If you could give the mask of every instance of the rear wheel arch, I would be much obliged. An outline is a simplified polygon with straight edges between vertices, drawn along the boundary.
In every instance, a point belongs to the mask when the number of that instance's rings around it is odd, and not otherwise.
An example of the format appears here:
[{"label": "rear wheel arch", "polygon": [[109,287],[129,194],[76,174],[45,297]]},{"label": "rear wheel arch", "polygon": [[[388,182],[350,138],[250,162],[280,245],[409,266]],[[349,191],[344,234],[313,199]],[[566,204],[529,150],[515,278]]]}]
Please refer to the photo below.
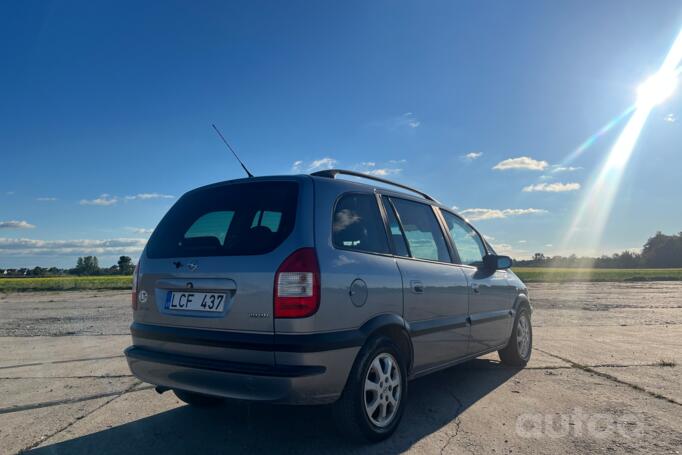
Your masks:
[{"label": "rear wheel arch", "polygon": [[365,337],[365,341],[363,347],[376,337],[385,336],[394,342],[399,349],[404,361],[409,376],[413,363],[413,348],[411,339],[407,330],[405,321],[400,316],[393,314],[384,314],[371,319],[364,324],[360,329]]}]

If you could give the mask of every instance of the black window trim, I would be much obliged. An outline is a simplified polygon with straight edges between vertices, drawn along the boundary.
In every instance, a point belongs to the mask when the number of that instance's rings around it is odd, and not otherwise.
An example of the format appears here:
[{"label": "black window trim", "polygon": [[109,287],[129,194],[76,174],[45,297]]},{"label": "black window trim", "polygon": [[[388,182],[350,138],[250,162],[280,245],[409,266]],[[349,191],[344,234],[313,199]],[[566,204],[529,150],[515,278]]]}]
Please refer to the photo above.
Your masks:
[{"label": "black window trim", "polygon": [[[412,255],[411,249],[406,237],[400,216],[392,201],[390,196],[377,193],[377,199],[381,209],[387,233],[391,246],[392,253],[397,257],[406,258],[404,257],[415,259]],[[397,221],[399,229],[403,238],[408,254],[408,256],[402,256],[397,254],[397,250],[393,241],[393,235],[391,231],[390,224],[388,221],[388,210],[391,209]],[[385,207],[384,202],[384,198],[389,202],[390,207]]]},{"label": "black window trim", "polygon": [[439,214],[442,221],[442,227],[446,234],[446,238],[451,247],[456,253],[459,265],[473,268],[478,269],[478,267],[473,265],[467,264],[463,264],[462,262],[455,244],[451,236],[447,227],[447,223],[442,213],[443,212],[447,213],[454,216],[463,222],[467,226],[471,228],[476,234],[484,247],[485,253],[487,255],[491,254],[489,250],[488,244],[478,230],[461,216],[449,210],[438,207],[438,209],[441,213]]},{"label": "black window trim", "polygon": [[440,207],[434,207],[435,212],[443,234],[446,240],[446,243],[453,259],[453,263],[459,265],[466,265],[461,262],[461,258],[457,249],[452,239],[448,229],[447,224],[444,218]]}]

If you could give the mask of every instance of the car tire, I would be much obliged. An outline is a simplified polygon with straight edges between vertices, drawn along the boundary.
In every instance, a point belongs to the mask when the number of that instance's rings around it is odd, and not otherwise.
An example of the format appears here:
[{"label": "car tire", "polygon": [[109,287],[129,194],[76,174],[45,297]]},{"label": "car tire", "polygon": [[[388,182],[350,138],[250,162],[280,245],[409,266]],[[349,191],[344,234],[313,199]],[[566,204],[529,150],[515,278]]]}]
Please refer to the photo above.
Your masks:
[{"label": "car tire", "polygon": [[407,397],[407,373],[405,360],[396,344],[386,337],[373,338],[361,351],[353,367],[345,388],[339,400],[334,404],[333,411],[337,427],[343,436],[359,442],[377,442],[388,438],[396,429],[402,417]]},{"label": "car tire", "polygon": [[530,312],[527,307],[522,306],[518,311],[514,321],[514,325],[508,345],[505,348],[498,351],[499,356],[503,364],[513,366],[525,366],[530,359],[532,351],[532,343],[533,339]]},{"label": "car tire", "polygon": [[182,401],[192,406],[196,407],[200,407],[204,408],[216,406],[221,404],[225,401],[220,397],[212,396],[183,390],[173,389],[174,394]]}]

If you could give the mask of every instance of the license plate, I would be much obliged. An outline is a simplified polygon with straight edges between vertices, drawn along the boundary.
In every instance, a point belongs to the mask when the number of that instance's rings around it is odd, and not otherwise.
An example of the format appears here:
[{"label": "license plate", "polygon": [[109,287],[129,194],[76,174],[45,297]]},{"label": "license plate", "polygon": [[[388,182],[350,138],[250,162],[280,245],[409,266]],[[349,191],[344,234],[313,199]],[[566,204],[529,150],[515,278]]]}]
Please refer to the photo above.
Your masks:
[{"label": "license plate", "polygon": [[165,309],[184,311],[219,312],[223,310],[225,305],[226,295],[218,293],[186,292],[175,292],[169,291],[167,297],[165,305]]}]

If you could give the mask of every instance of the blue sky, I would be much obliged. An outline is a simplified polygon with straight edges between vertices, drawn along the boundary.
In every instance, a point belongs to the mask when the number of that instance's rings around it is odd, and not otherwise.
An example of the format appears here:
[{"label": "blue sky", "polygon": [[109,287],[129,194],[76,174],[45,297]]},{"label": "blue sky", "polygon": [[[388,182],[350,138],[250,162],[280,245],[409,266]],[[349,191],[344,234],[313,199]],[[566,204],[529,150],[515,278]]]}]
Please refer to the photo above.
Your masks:
[{"label": "blue sky", "polygon": [[[663,0],[652,3],[635,1],[507,2],[498,1],[444,2],[2,2],[0,12],[0,267],[45,265],[72,266],[79,255],[96,254],[104,265],[113,263],[118,254],[138,255],[149,232],[180,194],[199,185],[243,176],[241,170],[209,127],[215,121],[256,175],[304,172],[329,166],[369,171],[419,187],[468,216],[501,250],[522,258],[541,251],[547,254],[609,252],[638,247],[657,230],[672,233],[682,230],[679,181],[682,174],[680,95],[653,109],[624,172],[603,232],[590,233],[588,219],[581,234],[566,241],[566,233],[582,200],[601,196],[590,192],[590,180],[597,173],[623,127],[621,122],[571,163],[561,164],[580,144],[635,102],[637,86],[659,68],[682,25],[682,4]],[[596,250],[586,245],[598,235]]]}]

